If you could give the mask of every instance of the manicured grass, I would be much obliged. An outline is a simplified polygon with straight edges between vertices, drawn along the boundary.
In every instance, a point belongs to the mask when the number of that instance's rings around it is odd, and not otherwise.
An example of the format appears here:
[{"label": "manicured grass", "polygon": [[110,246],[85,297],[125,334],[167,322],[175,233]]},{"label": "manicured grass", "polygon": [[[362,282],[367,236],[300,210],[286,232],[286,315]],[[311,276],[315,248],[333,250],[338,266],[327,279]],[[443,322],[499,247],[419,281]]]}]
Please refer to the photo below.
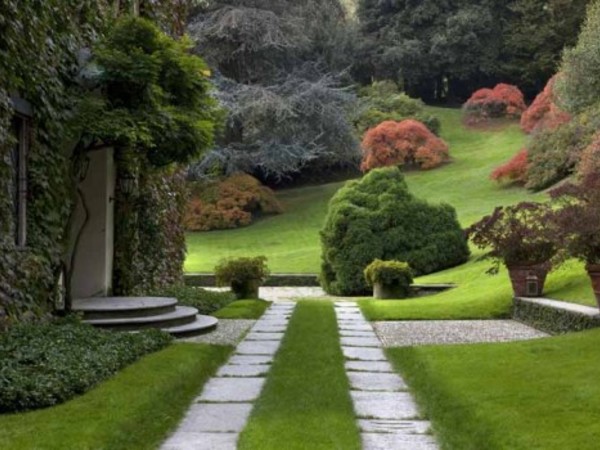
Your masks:
[{"label": "manicured grass", "polygon": [[166,349],[145,357],[86,394],[62,405],[33,412],[0,416],[0,448],[13,450],[24,449],[143,449],[156,448],[181,419],[193,398],[198,393],[205,382],[227,358],[233,348],[195,344],[174,344]]},{"label": "manicured grass", "polygon": [[529,450],[597,449],[600,438],[600,384],[597,377],[600,372],[600,360],[597,356],[600,329],[541,340],[515,343],[401,348],[390,349],[386,352],[403,374],[428,418],[432,420],[435,431],[444,449],[469,450],[494,449]]},{"label": "manicured grass", "polygon": [[349,384],[344,371],[344,361],[340,347],[334,310],[330,302],[301,301],[297,306],[291,320],[283,342],[270,371],[264,388],[253,410],[248,424],[240,437],[238,448],[258,450],[333,449],[348,450],[361,448],[359,433],[355,423],[353,408],[349,392]]},{"label": "manicured grass", "polygon": [[216,317],[222,319],[256,319],[260,318],[268,307],[270,306],[271,302],[260,300],[238,300],[219,310],[213,314]]}]

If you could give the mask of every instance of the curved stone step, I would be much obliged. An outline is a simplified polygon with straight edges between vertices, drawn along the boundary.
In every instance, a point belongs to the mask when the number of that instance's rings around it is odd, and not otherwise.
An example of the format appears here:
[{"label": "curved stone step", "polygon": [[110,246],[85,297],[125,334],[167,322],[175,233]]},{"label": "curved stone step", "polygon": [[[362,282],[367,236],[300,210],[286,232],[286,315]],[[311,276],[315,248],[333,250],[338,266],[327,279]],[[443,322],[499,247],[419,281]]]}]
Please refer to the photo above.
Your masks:
[{"label": "curved stone step", "polygon": [[164,297],[114,297],[96,298],[92,298],[78,299],[73,302],[73,308],[75,311],[82,312],[84,320],[118,319],[123,318],[134,318],[163,315],[176,311],[177,299]]},{"label": "curved stone step", "polygon": [[181,306],[177,306],[174,311],[163,314],[157,315],[138,317],[119,318],[107,319],[98,319],[84,320],[84,322],[98,327],[123,331],[132,331],[151,328],[167,328],[181,326],[195,322],[198,311],[196,308]]},{"label": "curved stone step", "polygon": [[196,315],[196,321],[188,324],[161,329],[166,332],[167,332],[176,337],[186,337],[201,334],[209,331],[217,327],[218,319],[212,316],[200,315]]}]

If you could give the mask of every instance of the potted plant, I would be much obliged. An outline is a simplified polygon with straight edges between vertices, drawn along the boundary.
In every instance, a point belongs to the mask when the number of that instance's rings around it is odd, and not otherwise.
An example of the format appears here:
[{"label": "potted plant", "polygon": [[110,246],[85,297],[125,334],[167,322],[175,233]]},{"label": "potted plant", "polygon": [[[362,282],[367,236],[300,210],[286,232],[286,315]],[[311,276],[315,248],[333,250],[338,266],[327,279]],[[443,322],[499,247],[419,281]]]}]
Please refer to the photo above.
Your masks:
[{"label": "potted plant", "polygon": [[600,307],[600,172],[586,174],[579,183],[567,183],[550,192],[551,197],[557,202],[559,207],[555,212],[555,221],[559,228],[567,255],[579,259],[585,263],[599,307]]},{"label": "potted plant", "polygon": [[498,272],[501,262],[507,267],[515,296],[520,297],[528,296],[533,297],[541,296],[546,277],[551,267],[550,259],[557,253],[556,231],[551,220],[553,213],[550,205],[531,202],[523,202],[516,205],[507,207],[497,207],[491,215],[486,216],[466,230],[467,234],[473,243],[480,249],[488,249],[487,257],[492,258],[493,264],[488,273],[494,274]]},{"label": "potted plant", "polygon": [[259,288],[269,274],[269,270],[266,264],[267,258],[263,256],[256,257],[244,257],[233,259],[222,260],[215,268],[215,275],[217,286],[230,286],[232,291],[238,299],[258,299]]},{"label": "potted plant", "polygon": [[410,296],[410,286],[413,281],[412,271],[408,263],[397,261],[384,261],[377,259],[366,267],[364,274],[366,280],[369,285],[373,286],[373,297],[379,299],[401,299]]}]

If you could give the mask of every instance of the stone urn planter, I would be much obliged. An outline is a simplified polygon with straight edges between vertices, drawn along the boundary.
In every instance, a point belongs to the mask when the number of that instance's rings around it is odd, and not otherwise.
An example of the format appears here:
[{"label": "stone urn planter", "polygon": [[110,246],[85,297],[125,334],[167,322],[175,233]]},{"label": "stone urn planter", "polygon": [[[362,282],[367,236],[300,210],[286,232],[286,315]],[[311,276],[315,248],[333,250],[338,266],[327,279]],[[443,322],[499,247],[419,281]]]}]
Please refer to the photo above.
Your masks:
[{"label": "stone urn planter", "polygon": [[408,263],[399,261],[384,261],[376,259],[365,268],[364,273],[367,283],[373,287],[373,297],[376,299],[403,299],[409,297],[411,293],[412,275],[412,271]]},{"label": "stone urn planter", "polygon": [[539,297],[542,295],[545,281],[551,266],[548,262],[543,263],[530,263],[512,264],[507,266],[515,297]]},{"label": "stone urn planter", "polygon": [[600,264],[589,264],[585,267],[590,278],[595,296],[600,309]]},{"label": "stone urn planter", "polygon": [[259,299],[259,288],[262,283],[262,279],[252,279],[241,282],[231,281],[231,289],[237,299]]}]

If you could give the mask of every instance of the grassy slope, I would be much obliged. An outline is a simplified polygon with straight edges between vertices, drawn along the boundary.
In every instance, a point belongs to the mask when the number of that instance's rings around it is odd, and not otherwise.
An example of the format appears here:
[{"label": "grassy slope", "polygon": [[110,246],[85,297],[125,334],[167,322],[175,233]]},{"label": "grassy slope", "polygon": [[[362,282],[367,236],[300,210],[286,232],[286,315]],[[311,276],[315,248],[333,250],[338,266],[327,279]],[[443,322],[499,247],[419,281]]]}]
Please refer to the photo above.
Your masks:
[{"label": "grassy slope", "polygon": [[89,392],[73,400],[58,406],[33,412],[0,416],[0,448],[13,450],[24,449],[145,449],[157,447],[169,431],[175,427],[204,383],[227,358],[232,349],[228,347],[209,346],[198,344],[174,344],[164,350],[145,357]]},{"label": "grassy slope", "polygon": [[298,304],[292,317],[281,347],[270,371],[264,388],[253,410],[248,424],[240,437],[238,447],[242,449],[281,450],[360,449],[360,438],[356,424],[338,336],[335,314],[331,302],[304,301]]},{"label": "grassy slope", "polygon": [[[525,138],[516,124],[498,131],[482,131],[466,130],[461,123],[460,111],[452,109],[430,108],[443,122],[442,136],[450,143],[453,162],[444,167],[425,172],[412,172],[407,175],[408,182],[414,194],[434,202],[446,202],[452,204],[457,210],[461,223],[466,226],[492,210],[495,206],[512,204],[527,199],[542,199],[542,194],[533,195],[518,187],[502,187],[488,179],[492,169],[509,158],[523,145]],[[320,267],[320,253],[319,234],[329,199],[342,184],[333,184],[281,191],[278,194],[287,212],[279,216],[264,219],[249,227],[237,230],[189,234],[188,239],[189,254],[186,263],[186,271],[210,271],[221,257],[265,254],[269,259],[269,265],[274,272],[318,272]],[[402,303],[390,308],[390,302],[386,303],[385,311],[374,302],[366,311],[372,319],[396,318],[465,317],[492,317],[508,313],[511,295],[510,286],[505,275],[490,277],[484,274],[488,264],[473,260],[464,266],[422,278],[420,282],[453,282],[460,284],[460,288],[431,298]],[[579,266],[572,264],[550,276],[546,291],[547,296],[593,305],[594,299],[585,274]]]},{"label": "grassy slope", "polygon": [[388,354],[404,375],[428,417],[433,421],[434,428],[446,449],[469,450],[494,449],[528,450],[597,449],[600,438],[600,386],[597,375],[600,371],[600,360],[596,357],[600,333],[600,329],[547,339],[517,343],[401,348],[389,349]]}]

